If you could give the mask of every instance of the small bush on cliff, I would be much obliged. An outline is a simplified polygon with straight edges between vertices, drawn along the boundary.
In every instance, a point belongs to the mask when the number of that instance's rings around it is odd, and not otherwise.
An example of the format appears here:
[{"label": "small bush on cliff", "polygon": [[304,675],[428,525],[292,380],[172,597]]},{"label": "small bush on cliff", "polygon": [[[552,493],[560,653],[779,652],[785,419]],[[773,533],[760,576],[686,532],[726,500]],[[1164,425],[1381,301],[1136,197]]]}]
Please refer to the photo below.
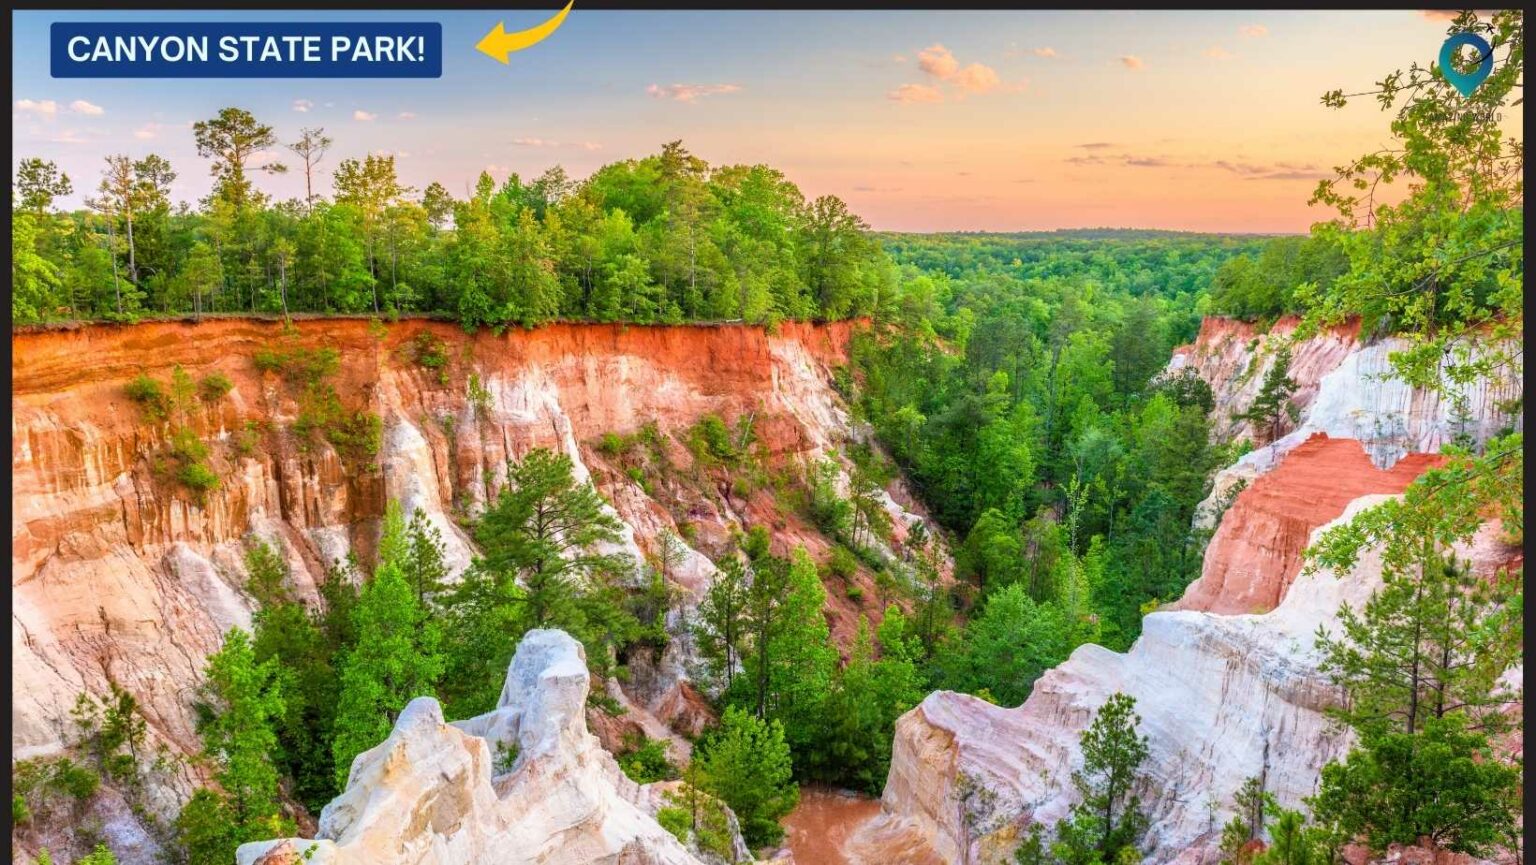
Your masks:
[{"label": "small bush on cliff", "polygon": [[340,353],[332,347],[309,348],[294,346],[286,348],[267,348],[256,351],[253,361],[257,368],[264,372],[274,372],[290,382],[304,384],[315,384],[333,376],[340,370]]},{"label": "small bush on cliff", "polygon": [[171,401],[160,382],[144,374],[140,374],[125,386],[125,393],[128,398],[139,406],[146,419],[153,421],[162,421],[169,417]]},{"label": "small bush on cliff", "polygon": [[678,770],[667,757],[666,740],[652,739],[634,733],[625,735],[623,751],[617,757],[620,767],[630,779],[642,784],[678,778]]},{"label": "small bush on cliff", "polygon": [[199,383],[199,392],[203,400],[210,402],[216,402],[228,394],[234,387],[232,380],[226,375],[220,372],[213,372],[203,377]]}]

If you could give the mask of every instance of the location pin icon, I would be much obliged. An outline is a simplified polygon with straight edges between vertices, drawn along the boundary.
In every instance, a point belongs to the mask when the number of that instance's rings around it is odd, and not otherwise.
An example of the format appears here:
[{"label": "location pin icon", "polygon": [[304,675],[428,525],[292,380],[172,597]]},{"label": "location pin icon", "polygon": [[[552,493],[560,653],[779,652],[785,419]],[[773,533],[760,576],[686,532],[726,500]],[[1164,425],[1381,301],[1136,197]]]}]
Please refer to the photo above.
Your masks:
[{"label": "location pin icon", "polygon": [[[1489,76],[1493,66],[1492,49],[1488,42],[1478,35],[1470,32],[1460,32],[1449,37],[1443,45],[1439,57],[1441,71],[1446,80],[1464,96],[1468,97]],[[1456,68],[1455,63],[1458,49],[1466,45],[1470,45],[1476,48],[1481,58],[1477,67],[1470,72],[1463,73]]]}]

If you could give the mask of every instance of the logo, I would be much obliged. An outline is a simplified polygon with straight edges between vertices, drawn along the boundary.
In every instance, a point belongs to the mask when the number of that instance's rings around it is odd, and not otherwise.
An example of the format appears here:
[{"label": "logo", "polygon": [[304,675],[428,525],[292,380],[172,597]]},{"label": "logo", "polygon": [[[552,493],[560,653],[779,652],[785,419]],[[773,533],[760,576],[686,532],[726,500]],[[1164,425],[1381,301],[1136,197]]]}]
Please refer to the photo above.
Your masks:
[{"label": "logo", "polygon": [[[1493,66],[1492,48],[1488,42],[1479,35],[1468,32],[1460,32],[1449,37],[1443,45],[1439,55],[1439,64],[1444,78],[1465,97],[1470,97],[1471,93],[1489,76]],[[1480,60],[1476,68],[1469,72],[1459,72],[1455,65],[1458,49],[1469,45],[1475,47],[1479,53]]]},{"label": "logo", "polygon": [[532,28],[507,34],[504,28],[504,22],[500,22],[476,45],[476,49],[505,65],[509,63],[508,55],[513,52],[525,49],[547,38],[561,25],[574,4],[574,0],[569,0],[562,10],[546,21]]}]

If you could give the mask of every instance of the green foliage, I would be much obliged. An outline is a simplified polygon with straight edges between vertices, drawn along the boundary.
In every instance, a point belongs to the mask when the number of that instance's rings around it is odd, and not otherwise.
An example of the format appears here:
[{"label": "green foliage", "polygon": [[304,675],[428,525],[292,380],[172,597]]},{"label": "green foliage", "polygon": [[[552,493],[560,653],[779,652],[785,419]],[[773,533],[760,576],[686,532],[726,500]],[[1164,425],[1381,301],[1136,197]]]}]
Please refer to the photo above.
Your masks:
[{"label": "green foliage", "polygon": [[798,802],[798,789],[793,782],[790,749],[785,740],[783,726],[776,720],[764,721],[737,707],[729,707],[723,715],[720,727],[710,733],[700,744],[694,759],[701,777],[700,785],[728,805],[740,821],[742,833],[749,845],[757,847],[777,842],[782,835],[778,820],[789,813]]},{"label": "green foliage", "polygon": [[146,419],[153,421],[163,421],[169,417],[172,402],[160,382],[145,374],[141,374],[125,385],[125,395],[140,407]]},{"label": "green foliage", "polygon": [[228,394],[234,388],[234,383],[228,376],[221,372],[213,372],[199,379],[199,392],[203,400],[210,402],[216,402]]},{"label": "green foliage", "polygon": [[557,166],[534,179],[512,175],[499,185],[483,173],[465,198],[456,201],[441,183],[431,183],[418,203],[397,174],[394,157],[375,154],[340,160],[332,180],[333,202],[313,193],[325,179],[312,177],[314,164],[332,141],[319,130],[307,130],[294,151],[304,157],[307,195],[302,203],[272,204],[259,187],[257,173],[286,169],[280,162],[252,164],[251,155],[277,144],[274,129],[243,109],[230,107],[194,125],[193,139],[215,175],[215,190],[197,209],[172,209],[168,199],[170,163],[153,154],[136,162],[113,156],[130,182],[136,244],[123,243],[128,211],[118,197],[105,196],[100,211],[54,214],[55,201],[72,187],[52,162],[21,159],[16,181],[21,232],[13,232],[13,317],[19,322],[131,316],[141,309],[170,314],[216,312],[433,313],[450,315],[466,327],[532,326],[558,318],[645,323],[736,320],[771,325],[783,319],[838,319],[875,313],[878,300],[896,294],[888,260],[862,221],[831,195],[808,202],[781,172],[762,165],[710,166],[673,141],[652,156],[613,163],[576,182]]},{"label": "green foliage", "polygon": [[1310,803],[1319,822],[1336,828],[1342,837],[1362,839],[1372,850],[1384,850],[1391,843],[1412,844],[1426,838],[1436,847],[1483,857],[1508,843],[1516,835],[1520,806],[1521,768],[1496,757],[1485,733],[1468,729],[1466,716],[1459,714],[1430,719],[1416,732],[1367,730],[1361,742],[1344,760],[1333,762],[1323,768],[1319,791]]},{"label": "green foliage", "polygon": [[1234,415],[1234,420],[1245,420],[1251,422],[1255,428],[1264,432],[1268,441],[1272,442],[1279,438],[1283,422],[1288,418],[1295,422],[1298,411],[1290,400],[1299,384],[1289,376],[1291,353],[1289,344],[1282,344],[1276,350],[1259,390],[1249,407],[1241,413]]},{"label": "green foliage", "polygon": [[286,835],[293,829],[280,810],[279,773],[274,761],[278,745],[274,726],[285,710],[278,667],[273,660],[257,661],[250,635],[238,628],[229,630],[222,648],[209,658],[197,701],[198,729],[204,745],[203,756],[211,765],[218,788],[198,790],[176,819],[177,834],[190,864],[205,865],[229,861],[239,843]]},{"label": "green foliage", "polygon": [[679,778],[677,767],[667,758],[667,744],[665,740],[650,739],[638,734],[626,734],[622,751],[616,755],[620,767],[630,779],[642,784]]},{"label": "green foliage", "polygon": [[392,502],[386,510],[379,548],[379,562],[371,579],[364,587],[351,614],[357,638],[341,665],[332,752],[338,786],[344,786],[354,757],[386,738],[398,714],[413,697],[435,694],[435,683],[443,671],[440,628],[418,601],[416,589],[406,577],[406,562],[410,553],[405,522],[398,504]]},{"label": "green foliage", "polygon": [[691,820],[689,812],[684,808],[673,806],[666,806],[659,809],[656,815],[657,822],[681,842],[686,844],[689,838]]},{"label": "green foliage", "polygon": [[1274,318],[1284,314],[1302,313],[1306,307],[1296,295],[1298,287],[1307,286],[1309,291],[1328,292],[1349,264],[1336,239],[1325,235],[1305,237],[1280,237],[1266,242],[1256,257],[1246,254],[1227,260],[1213,277],[1210,287],[1210,311],[1246,320]]},{"label": "green foliage", "polygon": [[1073,773],[1072,780],[1081,800],[1070,809],[1068,818],[1057,826],[1057,840],[1052,846],[1052,854],[1067,865],[1090,865],[1095,862],[1118,862],[1128,849],[1133,862],[1137,856],[1136,846],[1147,826],[1147,819],[1133,790],[1139,779],[1139,767],[1148,754],[1146,737],[1136,731],[1141,719],[1134,711],[1134,698],[1117,692],[1098,710],[1091,725],[1080,737],[1083,759],[1082,767]]},{"label": "green foliage", "polygon": [[1027,698],[1034,682],[1047,670],[1064,661],[1071,649],[1067,621],[1059,605],[1053,601],[1038,603],[1032,600],[1020,584],[1015,583],[991,595],[979,614],[965,630],[944,644],[934,661],[936,684],[940,687],[974,693],[985,687],[1000,705],[1016,706]]},{"label": "green foliage", "polygon": [[258,350],[253,356],[253,362],[258,370],[277,374],[290,383],[302,385],[316,385],[334,376],[340,371],[340,353],[334,348],[328,347],[310,348],[299,346],[269,347]]}]

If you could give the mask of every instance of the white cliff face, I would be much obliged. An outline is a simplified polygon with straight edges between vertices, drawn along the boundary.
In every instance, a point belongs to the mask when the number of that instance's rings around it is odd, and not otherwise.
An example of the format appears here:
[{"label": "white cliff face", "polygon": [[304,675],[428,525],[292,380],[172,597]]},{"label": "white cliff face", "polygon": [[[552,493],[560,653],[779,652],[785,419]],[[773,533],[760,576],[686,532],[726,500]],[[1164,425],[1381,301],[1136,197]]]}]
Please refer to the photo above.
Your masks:
[{"label": "white cliff face", "polygon": [[[1323,714],[1340,696],[1319,672],[1314,633],[1334,621],[1342,604],[1359,606],[1380,583],[1380,559],[1368,553],[1349,574],[1321,572],[1300,575],[1276,610],[1260,615],[1223,615],[1193,611],[1156,612],[1145,617],[1143,634],[1125,655],[1087,644],[1039,680],[1027,702],[1016,708],[998,707],[967,695],[938,691],[898,721],[891,770],[883,796],[883,813],[854,839],[861,862],[890,861],[893,850],[924,850],[951,864],[1007,862],[1020,831],[1035,822],[1049,826],[1066,816],[1076,797],[1069,776],[1082,764],[1078,737],[1110,695],[1120,691],[1133,697],[1150,750],[1138,792],[1151,824],[1142,847],[1152,862],[1202,862],[1213,851],[1223,824],[1231,817],[1231,797],[1246,778],[1264,771],[1268,790],[1285,806],[1295,807],[1312,792],[1322,765],[1347,751],[1349,735],[1333,726]],[[1488,567],[1507,555],[1486,532],[1468,553],[1475,566]],[[1332,525],[1341,524],[1387,496],[1368,496],[1355,500]]]},{"label": "white cliff face", "polygon": [[[401,714],[388,739],[355,758],[345,790],[322,811],[317,840],[287,839],[243,844],[237,854],[238,865],[273,865],[301,861],[324,865],[582,865],[604,861],[642,865],[704,865],[653,818],[660,799],[628,779],[587,728],[583,713],[590,683],[582,646],[561,630],[533,630],[524,637],[512,661],[497,709],[475,718],[447,724],[435,699],[424,697],[412,701]],[[517,750],[512,766],[498,765],[497,756]]]},{"label": "white cliff face", "polygon": [[[1362,344],[1350,331],[1333,329],[1294,344],[1290,376],[1299,384],[1292,398],[1300,412],[1300,423],[1276,441],[1253,450],[1216,474],[1211,494],[1197,512],[1197,521],[1207,529],[1213,525],[1217,503],[1225,498],[1239,481],[1246,483],[1273,469],[1284,455],[1317,433],[1359,441],[1376,466],[1387,470],[1409,453],[1438,453],[1444,445],[1458,441],[1481,443],[1503,431],[1523,428],[1523,416],[1517,409],[1523,379],[1519,368],[1506,368],[1499,379],[1462,385],[1451,379],[1448,357],[1441,369],[1441,392],[1413,387],[1392,374],[1391,355],[1410,347],[1403,337],[1385,337]],[[1272,341],[1289,336],[1295,326],[1282,321],[1264,335],[1255,335],[1241,323],[1211,319],[1194,345],[1175,354],[1167,372],[1193,368],[1212,388],[1216,404],[1211,416],[1217,440],[1255,439],[1251,423],[1233,420],[1232,414],[1247,410],[1273,361]]]}]

